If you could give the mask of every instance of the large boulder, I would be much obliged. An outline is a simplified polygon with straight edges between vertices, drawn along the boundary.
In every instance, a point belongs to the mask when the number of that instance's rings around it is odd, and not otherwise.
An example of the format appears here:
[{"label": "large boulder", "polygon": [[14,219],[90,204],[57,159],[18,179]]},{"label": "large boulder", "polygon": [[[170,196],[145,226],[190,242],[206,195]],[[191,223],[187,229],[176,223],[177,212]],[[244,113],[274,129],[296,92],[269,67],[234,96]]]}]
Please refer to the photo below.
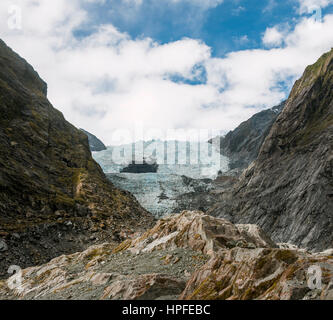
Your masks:
[{"label": "large boulder", "polygon": [[198,211],[191,212],[185,211],[180,214],[166,217],[158,221],[154,228],[146,232],[140,237],[134,240],[128,240],[118,247],[119,250],[127,249],[134,253],[143,252],[151,252],[162,249],[171,248],[189,248],[193,250],[198,250],[207,255],[212,255],[220,250],[229,249],[236,247],[250,248],[265,247],[272,247],[276,246],[262,230],[255,226],[250,226],[234,225],[225,219],[215,218]]}]

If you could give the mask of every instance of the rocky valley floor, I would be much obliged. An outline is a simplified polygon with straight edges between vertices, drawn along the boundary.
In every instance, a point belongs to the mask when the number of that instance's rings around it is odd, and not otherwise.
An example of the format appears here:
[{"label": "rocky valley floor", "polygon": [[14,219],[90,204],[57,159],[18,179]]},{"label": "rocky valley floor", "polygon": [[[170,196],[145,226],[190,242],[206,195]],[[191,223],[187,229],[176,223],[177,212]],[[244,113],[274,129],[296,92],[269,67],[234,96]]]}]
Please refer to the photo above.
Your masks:
[{"label": "rocky valley floor", "polygon": [[[39,299],[43,300],[64,299],[128,299],[132,300],[177,299],[227,299],[231,300],[240,299],[306,300],[333,299],[333,249],[320,253],[312,253],[284,244],[275,244],[261,229],[254,225],[234,225],[226,220],[210,217],[201,212],[185,212],[164,218],[158,221],[154,228],[135,238],[129,238],[118,246],[107,243],[90,247],[84,252],[61,256],[44,265],[25,269],[6,280],[0,282],[0,299]],[[308,269],[312,266],[320,267],[322,272],[321,288],[311,287],[311,276]]]}]

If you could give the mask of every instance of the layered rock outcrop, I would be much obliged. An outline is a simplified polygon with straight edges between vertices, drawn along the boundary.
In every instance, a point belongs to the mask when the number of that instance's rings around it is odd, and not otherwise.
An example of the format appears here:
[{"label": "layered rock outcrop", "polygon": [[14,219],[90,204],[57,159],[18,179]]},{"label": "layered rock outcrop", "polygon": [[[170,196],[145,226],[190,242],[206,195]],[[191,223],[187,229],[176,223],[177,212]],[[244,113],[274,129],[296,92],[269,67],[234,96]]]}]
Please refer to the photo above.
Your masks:
[{"label": "layered rock outcrop", "polygon": [[[25,269],[5,281],[0,282],[0,299],[124,299],[135,300],[146,299],[150,300],[157,299],[279,299],[283,300],[310,299],[333,299],[333,261],[332,250],[317,254],[313,254],[297,249],[279,249],[261,229],[254,225],[234,225],[226,220],[210,217],[201,212],[184,212],[178,215],[167,217],[158,222],[155,227],[141,235],[128,239],[117,247],[108,243],[91,247],[84,252],[56,258],[44,265]],[[318,283],[311,279],[313,265],[322,272]]]},{"label": "layered rock outcrop", "polygon": [[235,187],[219,196],[218,203],[208,212],[214,215],[226,218],[235,223],[251,223],[259,225],[277,242],[288,242],[311,249],[322,250],[333,246],[333,241],[333,129],[333,50],[321,56],[318,62],[306,69],[301,79],[296,82],[283,110],[272,127],[260,150],[258,157],[254,163],[243,173]]},{"label": "layered rock outcrop", "polygon": [[156,250],[170,248],[189,248],[210,256],[222,250],[237,247],[249,248],[266,247],[272,247],[276,246],[260,229],[255,226],[245,225],[234,225],[224,219],[214,218],[199,211],[190,212],[186,211],[178,215],[173,215],[162,219],[158,221],[155,227],[145,233],[140,237],[134,240],[128,240],[124,244],[132,253],[145,252],[152,252]]},{"label": "layered rock outcrop", "polygon": [[[316,256],[312,256],[296,250],[276,249],[256,249],[252,250],[236,248],[229,251],[218,254],[196,272],[188,282],[186,288],[181,295],[180,299],[203,300],[322,300],[333,300],[333,257],[328,255]],[[312,287],[310,268],[314,266],[326,275],[319,280],[322,281],[320,289]]]},{"label": "layered rock outcrop", "polygon": [[61,113],[52,107],[46,96],[47,86],[29,64],[0,41],[0,210],[0,236],[1,242],[0,277],[6,276],[9,265],[19,265],[23,267],[40,264],[62,254],[82,250],[96,241],[115,240],[121,240],[121,232],[131,232],[148,227],[154,219],[142,208],[131,194],[116,188],[106,179],[100,167],[92,158],[86,135],[66,121]]}]

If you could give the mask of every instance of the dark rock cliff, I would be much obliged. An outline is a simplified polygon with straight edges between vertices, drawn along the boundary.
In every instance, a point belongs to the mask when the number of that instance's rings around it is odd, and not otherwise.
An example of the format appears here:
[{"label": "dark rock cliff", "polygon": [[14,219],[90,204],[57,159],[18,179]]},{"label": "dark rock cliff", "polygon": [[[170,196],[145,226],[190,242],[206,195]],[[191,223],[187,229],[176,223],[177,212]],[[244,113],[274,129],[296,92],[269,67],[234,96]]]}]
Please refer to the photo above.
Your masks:
[{"label": "dark rock cliff", "polygon": [[285,106],[285,101],[279,105],[270,109],[262,111],[256,114],[248,120],[240,124],[235,130],[231,131],[224,137],[218,137],[214,139],[220,139],[220,143],[221,153],[230,159],[229,167],[231,171],[236,171],[236,173],[240,173],[244,169],[248,167],[250,163],[256,159],[259,153],[261,146],[278,116]]},{"label": "dark rock cliff", "polygon": [[[285,102],[282,102],[281,104],[270,109],[259,112],[246,121],[240,124],[235,130],[231,131],[224,137],[217,137],[209,141],[209,143],[218,143],[221,149],[221,153],[229,158],[229,171],[224,173],[220,172],[218,177],[214,180],[207,182],[205,191],[200,189],[190,193],[187,193],[177,197],[177,213],[186,210],[198,210],[206,212],[216,203],[219,196],[226,189],[231,187],[237,181],[236,177],[240,175],[245,168],[257,158],[261,147],[271,128],[277,118],[285,106]],[[193,180],[192,184],[199,183],[199,180]]]},{"label": "dark rock cliff", "polygon": [[79,129],[87,135],[90,149],[92,151],[102,151],[107,149],[106,147],[101,140],[100,140],[94,135],[88,132],[83,129]]},{"label": "dark rock cliff", "polygon": [[284,109],[272,127],[269,134],[261,148],[258,158],[243,174],[234,188],[221,195],[218,203],[210,210],[211,214],[222,217],[227,217],[237,223],[249,222],[260,225],[276,242],[289,242],[312,249],[325,249],[333,246],[333,50],[321,57],[318,62],[306,69],[301,79],[296,82]]},{"label": "dark rock cliff", "polygon": [[23,267],[39,264],[64,253],[69,253],[83,249],[95,242],[107,240],[121,240],[122,233],[135,231],[147,227],[153,222],[153,218],[141,207],[132,195],[116,188],[107,180],[98,164],[92,159],[87,136],[66,121],[61,113],[52,107],[46,97],[47,87],[30,65],[16,54],[0,40],[0,190],[0,277],[6,275],[8,266],[14,264]]}]

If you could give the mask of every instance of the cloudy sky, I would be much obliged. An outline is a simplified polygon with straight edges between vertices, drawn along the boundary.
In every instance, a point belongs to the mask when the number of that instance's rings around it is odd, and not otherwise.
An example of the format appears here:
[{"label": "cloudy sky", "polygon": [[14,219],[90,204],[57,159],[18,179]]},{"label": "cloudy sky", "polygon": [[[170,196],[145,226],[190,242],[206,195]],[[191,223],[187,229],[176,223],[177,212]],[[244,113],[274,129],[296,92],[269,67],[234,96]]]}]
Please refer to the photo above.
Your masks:
[{"label": "cloudy sky", "polygon": [[48,84],[48,96],[53,105],[64,113],[67,120],[97,135],[107,144],[116,143],[120,130],[143,126],[148,138],[158,129],[216,129],[227,132],[260,110],[274,106],[287,97],[293,83],[302,73],[306,66],[315,62],[322,54],[333,47],[333,0],[120,0],[0,0],[0,37],[12,48],[30,62]]}]

